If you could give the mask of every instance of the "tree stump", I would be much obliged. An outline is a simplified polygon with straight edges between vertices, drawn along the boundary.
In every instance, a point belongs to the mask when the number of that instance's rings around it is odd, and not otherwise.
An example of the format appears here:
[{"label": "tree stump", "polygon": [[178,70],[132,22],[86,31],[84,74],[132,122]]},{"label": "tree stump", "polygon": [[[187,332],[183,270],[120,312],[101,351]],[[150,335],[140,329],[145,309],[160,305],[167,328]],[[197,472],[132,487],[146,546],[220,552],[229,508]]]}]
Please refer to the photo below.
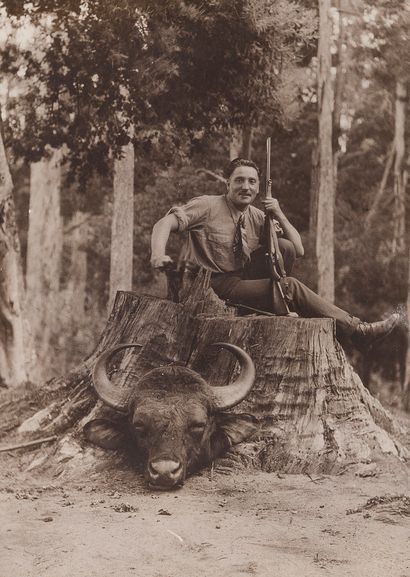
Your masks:
[{"label": "tree stump", "polygon": [[142,344],[142,349],[128,349],[116,359],[110,375],[118,387],[125,387],[130,380],[137,379],[152,368],[171,363],[187,365],[199,373],[213,385],[227,385],[237,371],[236,363],[230,354],[210,345],[223,341],[238,345],[249,353],[256,365],[256,382],[250,395],[238,408],[239,412],[250,412],[259,418],[261,426],[258,438],[239,446],[236,452],[249,465],[268,471],[280,471],[288,473],[335,473],[352,464],[390,456],[404,461],[409,455],[399,441],[402,431],[394,419],[365,388],[349,363],[342,348],[336,339],[333,320],[262,316],[235,316],[234,310],[222,303],[208,286],[209,276],[203,274],[198,276],[184,302],[177,303],[169,300],[127,292],[118,292],[105,330],[94,352],[77,371],[72,372],[66,384],[70,399],[57,404],[42,423],[38,423],[43,433],[60,433],[74,427],[80,430],[85,422],[102,410],[92,389],[90,370],[99,354],[104,350],[119,343],[132,342]]}]

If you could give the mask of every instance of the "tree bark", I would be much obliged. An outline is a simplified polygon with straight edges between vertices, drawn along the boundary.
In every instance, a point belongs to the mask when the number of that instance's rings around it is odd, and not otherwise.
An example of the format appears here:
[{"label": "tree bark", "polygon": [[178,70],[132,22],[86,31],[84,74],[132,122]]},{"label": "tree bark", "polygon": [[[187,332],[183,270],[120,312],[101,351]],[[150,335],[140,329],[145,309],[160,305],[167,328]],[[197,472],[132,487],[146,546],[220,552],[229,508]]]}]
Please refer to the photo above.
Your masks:
[{"label": "tree bark", "polygon": [[74,326],[80,325],[84,318],[85,310],[87,271],[87,256],[86,252],[87,234],[87,228],[86,219],[84,213],[77,211],[73,216],[71,220],[71,230],[68,237],[68,242],[70,249],[70,261],[67,288],[71,303],[69,307],[72,311],[71,316],[72,322]]},{"label": "tree bark", "polygon": [[342,133],[341,128],[341,119],[343,108],[343,103],[344,91],[346,80],[346,56],[347,46],[346,42],[347,34],[343,13],[341,11],[342,0],[338,0],[338,7],[337,24],[338,28],[337,35],[337,51],[334,64],[335,72],[334,98],[332,135],[333,143],[333,171],[335,187],[336,189],[338,167],[339,157],[341,153],[340,145],[339,141]]},{"label": "tree bark", "polygon": [[242,158],[251,159],[252,155],[253,145],[253,135],[254,131],[252,126],[247,126],[243,129],[237,128],[233,129],[231,137],[230,145],[230,149],[229,153],[231,161],[237,158]]},{"label": "tree bark", "polygon": [[65,288],[61,294],[63,315],[62,332],[64,336],[62,347],[64,354],[62,361],[66,371],[70,360],[74,359],[78,360],[82,359],[81,345],[84,341],[83,331],[86,320],[86,294],[87,272],[87,255],[86,251],[87,237],[87,219],[83,212],[78,211],[73,216],[66,230],[66,244],[69,251],[69,262],[67,280]]},{"label": "tree bark", "polygon": [[0,382],[12,386],[20,384],[27,380],[29,368],[29,353],[26,347],[26,341],[27,327],[23,317],[24,286],[21,262],[20,245],[16,223],[14,201],[12,194],[13,186],[0,125]]},{"label": "tree bark", "polygon": [[405,364],[403,386],[403,405],[405,410],[409,412],[410,410],[410,238],[407,239],[408,263],[408,271],[407,304],[406,310],[407,316],[407,351],[406,353]]},{"label": "tree bark", "polygon": [[230,144],[229,157],[230,155],[230,161],[234,160],[234,159],[242,156],[243,144],[243,133],[241,129],[236,128],[232,132]]},{"label": "tree bark", "polygon": [[110,276],[110,285],[108,310],[110,310],[117,291],[122,290],[132,290],[133,262],[133,239],[134,217],[134,147],[131,141],[129,144],[123,147],[123,155],[121,159],[115,159],[113,189],[113,209],[111,243]]},{"label": "tree bark", "polygon": [[[406,309],[407,315],[407,350],[405,356],[405,360],[403,384],[403,404],[406,411],[410,411],[410,231],[407,230],[406,240],[407,242],[407,252],[408,274],[407,297],[407,305]],[[409,181],[408,168],[410,165],[410,153],[408,150],[408,155],[406,168],[404,170],[404,190],[407,191],[408,181]]]},{"label": "tree bark", "polygon": [[312,147],[311,162],[311,175],[310,198],[309,227],[309,234],[312,240],[317,238],[317,227],[318,205],[319,177],[319,155],[318,144],[319,143],[315,142]]},{"label": "tree bark", "polygon": [[242,156],[247,159],[252,159],[253,143],[253,135],[254,131],[252,126],[246,126],[243,131],[243,137]]},{"label": "tree bark", "polygon": [[403,81],[399,79],[396,83],[395,114],[395,134],[394,138],[395,146],[394,179],[394,200],[393,225],[392,256],[403,253],[405,249],[405,198],[404,175],[405,142],[406,120],[407,96],[407,84]]},{"label": "tree bark", "polygon": [[319,0],[319,34],[318,57],[319,64],[318,69],[318,102],[319,124],[318,144],[319,162],[319,171],[317,205],[317,222],[316,251],[318,271],[318,293],[323,297],[332,302],[334,301],[334,213],[335,193],[333,155],[333,136],[332,132],[333,120],[334,90],[331,72],[331,45],[332,23],[330,14],[331,4],[330,0]]},{"label": "tree bark", "polygon": [[71,374],[67,388],[69,401],[55,402],[37,423],[42,434],[62,434],[70,428],[79,431],[84,423],[100,411],[91,386],[89,371],[102,351],[122,341],[142,344],[142,350],[133,349],[116,359],[111,375],[117,387],[126,387],[152,368],[175,362],[186,365],[198,372],[213,386],[226,385],[236,375],[236,364],[231,355],[210,345],[224,341],[242,346],[252,356],[257,370],[256,382],[250,396],[236,410],[250,412],[259,418],[261,426],[258,438],[239,447],[236,452],[247,465],[268,471],[336,473],[347,466],[365,460],[393,456],[398,460],[408,455],[397,439],[400,429],[391,416],[367,391],[348,362],[343,350],[335,338],[333,320],[253,316],[237,317],[218,300],[211,289],[207,289],[207,278],[196,279],[187,299],[182,303],[126,292],[118,293],[105,330],[95,351],[76,372]]},{"label": "tree bark", "polygon": [[60,211],[60,204],[62,169],[61,165],[62,155],[62,150],[51,150],[49,157],[32,164],[30,172],[30,201],[27,249],[27,268],[26,273],[27,295],[27,310],[36,351],[36,362],[32,378],[36,382],[41,382],[55,375],[56,368],[52,363],[53,353],[52,343],[59,331],[61,319],[59,303],[60,278],[63,240],[63,229]]}]

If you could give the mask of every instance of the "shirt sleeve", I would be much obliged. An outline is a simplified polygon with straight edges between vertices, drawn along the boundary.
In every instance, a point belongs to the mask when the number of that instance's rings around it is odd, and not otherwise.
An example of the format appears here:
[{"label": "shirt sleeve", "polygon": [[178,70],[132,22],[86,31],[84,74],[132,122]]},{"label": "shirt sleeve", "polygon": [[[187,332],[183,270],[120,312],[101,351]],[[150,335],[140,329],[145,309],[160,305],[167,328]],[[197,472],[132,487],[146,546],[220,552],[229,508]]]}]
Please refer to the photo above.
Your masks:
[{"label": "shirt sleeve", "polygon": [[210,208],[208,197],[204,196],[200,196],[192,199],[182,206],[175,206],[170,209],[167,214],[174,214],[178,221],[178,231],[181,232],[188,230],[197,229],[201,228],[205,222],[209,214]]}]

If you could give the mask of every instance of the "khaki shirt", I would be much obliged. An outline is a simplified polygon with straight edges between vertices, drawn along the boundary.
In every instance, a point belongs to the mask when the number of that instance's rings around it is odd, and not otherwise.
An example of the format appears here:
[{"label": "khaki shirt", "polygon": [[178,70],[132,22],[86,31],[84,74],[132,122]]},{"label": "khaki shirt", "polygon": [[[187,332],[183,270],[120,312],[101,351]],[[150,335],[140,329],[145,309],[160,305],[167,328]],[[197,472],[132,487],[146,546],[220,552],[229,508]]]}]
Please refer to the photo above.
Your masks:
[{"label": "khaki shirt", "polygon": [[[179,225],[179,232],[187,231],[188,233],[181,255],[183,259],[213,272],[229,272],[240,270],[241,266],[236,261],[233,249],[235,228],[241,213],[225,196],[211,196],[205,195],[194,198],[184,205],[172,207],[168,214],[175,214]],[[259,247],[264,228],[265,213],[250,204],[244,212],[247,242],[251,252]]]}]

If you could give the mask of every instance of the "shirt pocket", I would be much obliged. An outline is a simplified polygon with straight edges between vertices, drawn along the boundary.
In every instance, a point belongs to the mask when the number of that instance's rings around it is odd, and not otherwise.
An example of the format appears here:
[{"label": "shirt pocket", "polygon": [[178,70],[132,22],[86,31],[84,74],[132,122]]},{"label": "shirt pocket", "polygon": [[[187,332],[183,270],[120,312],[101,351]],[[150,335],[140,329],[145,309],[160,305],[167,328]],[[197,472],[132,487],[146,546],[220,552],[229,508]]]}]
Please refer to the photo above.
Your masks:
[{"label": "shirt pocket", "polygon": [[207,243],[210,251],[213,255],[217,256],[221,256],[226,258],[232,253],[233,249],[233,238],[232,233],[227,232],[222,230],[207,230],[206,235]]}]

